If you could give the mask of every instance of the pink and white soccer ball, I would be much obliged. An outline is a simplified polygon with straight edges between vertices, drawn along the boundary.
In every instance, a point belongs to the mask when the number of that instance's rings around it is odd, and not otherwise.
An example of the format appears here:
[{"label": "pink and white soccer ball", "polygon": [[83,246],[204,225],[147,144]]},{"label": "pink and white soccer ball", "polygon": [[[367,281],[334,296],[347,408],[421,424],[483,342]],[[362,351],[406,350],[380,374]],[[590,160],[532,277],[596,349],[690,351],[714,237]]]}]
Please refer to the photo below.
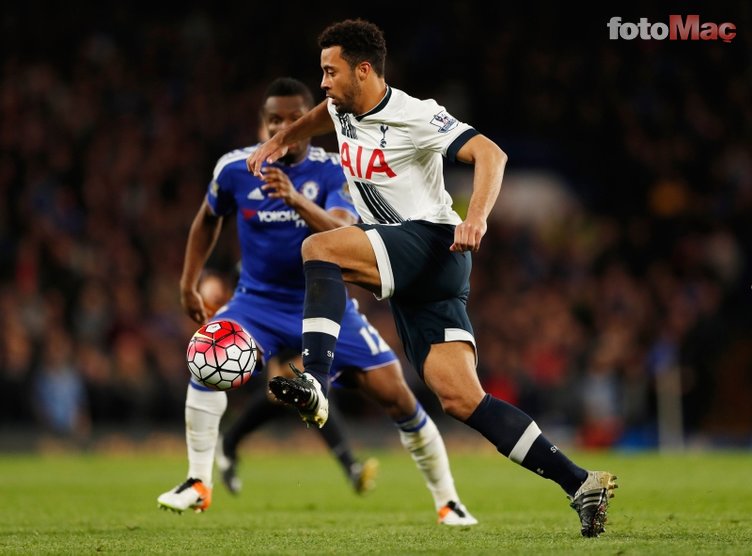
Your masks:
[{"label": "pink and white soccer ball", "polygon": [[230,390],[245,384],[250,378],[256,366],[258,351],[254,339],[239,325],[231,321],[222,320],[203,325],[193,336],[187,346],[187,361],[189,369],[193,376],[201,385],[216,390]]}]

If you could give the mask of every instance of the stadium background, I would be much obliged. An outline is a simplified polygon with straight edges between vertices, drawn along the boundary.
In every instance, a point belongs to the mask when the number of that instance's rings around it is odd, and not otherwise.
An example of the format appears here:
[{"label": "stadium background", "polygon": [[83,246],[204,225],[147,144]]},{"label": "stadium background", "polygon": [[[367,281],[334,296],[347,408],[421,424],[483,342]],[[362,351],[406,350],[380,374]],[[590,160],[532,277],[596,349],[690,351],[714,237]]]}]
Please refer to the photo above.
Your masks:
[{"label": "stadium background", "polygon": [[[115,430],[139,438],[154,431],[180,432],[187,372],[183,362],[185,342],[196,327],[179,310],[177,286],[187,231],[217,158],[228,150],[255,142],[259,99],[268,81],[283,74],[298,77],[319,91],[317,33],[330,21],[360,14],[384,27],[388,44],[387,82],[418,97],[433,97],[497,142],[511,156],[504,187],[474,270],[470,308],[480,349],[480,375],[488,390],[514,402],[569,441],[583,447],[624,447],[749,445],[752,432],[752,338],[750,246],[752,242],[752,119],[750,6],[740,1],[696,8],[658,8],[642,1],[581,18],[548,3],[526,11],[466,3],[433,2],[431,12],[408,17],[388,3],[356,11],[347,3],[286,3],[276,12],[271,6],[182,3],[177,11],[170,4],[64,5],[32,1],[3,6],[0,31],[0,450],[31,448],[46,437],[88,448]],[[739,30],[734,42],[609,41],[605,22],[614,14],[628,21],[666,21],[670,13],[699,13],[703,21],[734,22]],[[382,423],[383,417],[357,396],[336,396],[354,424]],[[358,294],[370,319],[394,346],[399,346],[385,305]],[[238,254],[229,225],[210,264],[229,272]],[[447,167],[447,179],[461,211],[471,179],[465,168]],[[408,367],[405,373],[434,416],[439,409]],[[231,394],[231,413],[242,405],[244,392]],[[317,143],[334,149],[330,138]]]}]

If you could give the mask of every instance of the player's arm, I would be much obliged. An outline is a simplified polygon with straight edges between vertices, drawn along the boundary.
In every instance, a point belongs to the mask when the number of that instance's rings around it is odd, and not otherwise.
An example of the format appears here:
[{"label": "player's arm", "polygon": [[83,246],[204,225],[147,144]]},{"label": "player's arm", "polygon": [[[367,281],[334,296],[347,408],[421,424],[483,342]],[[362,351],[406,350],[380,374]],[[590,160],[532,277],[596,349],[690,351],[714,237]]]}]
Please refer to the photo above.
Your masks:
[{"label": "player's arm", "polygon": [[263,162],[272,163],[286,154],[288,146],[303,140],[330,132],[334,130],[334,124],[328,110],[327,103],[326,99],[288,127],[278,132],[270,139],[261,145],[247,158],[246,163],[248,171],[261,178],[261,167]]},{"label": "player's arm", "polygon": [[454,242],[449,249],[453,251],[478,251],[482,237],[486,234],[487,219],[500,191],[505,167],[508,157],[494,142],[482,135],[477,135],[468,140],[457,152],[456,159],[474,165],[473,192],[469,203],[467,215],[464,221],[456,227]]},{"label": "player's arm", "polygon": [[263,178],[266,183],[260,188],[265,191],[268,197],[281,199],[298,213],[308,225],[312,232],[320,232],[334,229],[355,223],[357,219],[354,214],[344,209],[334,208],[327,210],[307,198],[296,189],[285,172],[277,167],[266,166],[262,171]]},{"label": "player's arm", "polygon": [[353,224],[357,221],[356,217],[351,213],[343,209],[334,209],[326,210],[311,201],[300,195],[300,204],[294,207],[295,209],[306,222],[313,233],[331,230]]},{"label": "player's arm", "polygon": [[207,312],[201,296],[198,291],[198,285],[202,270],[218,239],[222,226],[222,217],[215,215],[207,202],[205,197],[202,204],[193,220],[188,237],[180,283],[180,291],[181,303],[188,316],[198,323],[203,323],[207,317]]}]

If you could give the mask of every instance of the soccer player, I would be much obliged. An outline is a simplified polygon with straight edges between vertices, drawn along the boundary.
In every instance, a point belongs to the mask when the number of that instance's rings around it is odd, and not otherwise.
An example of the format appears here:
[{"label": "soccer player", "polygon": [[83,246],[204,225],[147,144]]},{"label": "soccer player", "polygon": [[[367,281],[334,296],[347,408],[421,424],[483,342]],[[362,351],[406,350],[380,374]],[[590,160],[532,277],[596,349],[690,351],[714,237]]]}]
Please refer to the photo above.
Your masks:
[{"label": "soccer player", "polygon": [[[328,372],[340,346],[337,340],[346,304],[345,281],[362,286],[381,298],[389,298],[397,329],[410,362],[438,397],[445,412],[480,432],[502,455],[563,487],[579,516],[582,536],[593,537],[603,532],[609,498],[613,493],[616,477],[607,472],[590,472],[574,464],[542,434],[535,422],[521,410],[484,392],[476,374],[477,349],[466,309],[472,252],[477,252],[487,227],[487,218],[498,196],[507,157],[495,143],[460,121],[433,100],[420,100],[386,84],[384,73],[386,46],[382,31],[375,24],[359,19],[333,23],[320,34],[322,85],[327,99],[251,153],[246,161],[249,171],[259,176],[263,165],[280,158],[298,141],[336,130],[342,164],[357,211],[364,223],[312,235],[303,244],[306,291],[303,326],[303,374],[293,379],[278,377],[269,382],[274,396],[298,409],[304,420],[322,424],[326,419]],[[452,209],[452,200],[443,183],[442,156],[474,165],[473,191],[464,222]]]},{"label": "soccer player", "polygon": [[[231,300],[214,317],[238,322],[255,338],[267,365],[290,350],[300,353],[305,285],[300,244],[314,231],[329,230],[355,222],[357,218],[346,191],[346,184],[336,155],[330,155],[305,140],[290,144],[286,154],[273,164],[263,165],[257,177],[246,172],[245,160],[257,147],[233,151],[220,158],[206,196],[190,228],[181,280],[181,301],[188,315],[200,324],[207,320],[206,306],[196,287],[203,267],[215,244],[225,216],[235,212],[243,260],[238,285]],[[444,443],[437,428],[408,387],[395,354],[349,299],[343,300],[341,346],[331,370],[332,378],[355,383],[361,391],[382,406],[397,426],[401,440],[425,478],[441,523],[447,525],[475,525],[477,521],[460,501],[452,477]],[[186,434],[189,461],[188,480],[158,497],[158,506],[180,511],[190,508],[199,511],[207,509],[211,501],[212,465],[219,432],[219,423],[227,404],[226,393],[208,390],[191,379],[186,396]],[[284,78],[274,81],[265,93],[261,115],[268,134],[285,130],[314,106],[311,91],[296,79]]]}]

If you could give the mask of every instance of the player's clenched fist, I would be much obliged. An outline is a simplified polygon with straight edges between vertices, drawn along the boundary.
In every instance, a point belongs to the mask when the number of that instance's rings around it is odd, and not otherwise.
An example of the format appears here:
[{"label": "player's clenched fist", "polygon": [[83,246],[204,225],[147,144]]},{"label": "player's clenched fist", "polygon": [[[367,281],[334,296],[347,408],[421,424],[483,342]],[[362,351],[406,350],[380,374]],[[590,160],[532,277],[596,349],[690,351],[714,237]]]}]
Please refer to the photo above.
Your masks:
[{"label": "player's clenched fist", "polygon": [[458,225],[455,229],[454,243],[450,247],[450,251],[457,252],[469,251],[478,252],[482,238],[486,232],[487,226],[485,220],[476,220],[468,219]]}]

